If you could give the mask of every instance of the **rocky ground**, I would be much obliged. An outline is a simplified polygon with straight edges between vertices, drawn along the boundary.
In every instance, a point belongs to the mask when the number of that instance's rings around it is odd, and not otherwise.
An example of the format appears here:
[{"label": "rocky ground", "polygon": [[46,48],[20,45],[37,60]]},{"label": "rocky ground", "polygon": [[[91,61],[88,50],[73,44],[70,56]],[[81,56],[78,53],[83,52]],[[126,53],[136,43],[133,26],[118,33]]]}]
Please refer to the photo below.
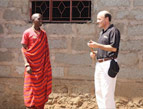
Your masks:
[{"label": "rocky ground", "polygon": [[[96,99],[95,96],[88,94],[64,94],[56,93],[52,93],[49,97],[49,99],[45,106],[45,109],[97,109]],[[117,109],[143,109],[143,97],[133,98],[131,99],[123,97],[115,97],[116,105]]]}]

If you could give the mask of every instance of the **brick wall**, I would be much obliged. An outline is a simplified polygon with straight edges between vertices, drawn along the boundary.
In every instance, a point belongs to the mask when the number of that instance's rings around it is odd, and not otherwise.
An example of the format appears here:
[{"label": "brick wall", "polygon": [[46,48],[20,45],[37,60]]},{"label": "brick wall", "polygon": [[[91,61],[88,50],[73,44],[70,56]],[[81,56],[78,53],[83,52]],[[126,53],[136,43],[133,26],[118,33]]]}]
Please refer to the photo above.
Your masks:
[{"label": "brick wall", "polygon": [[[121,40],[120,51],[118,60],[121,68],[118,78],[116,91],[116,95],[123,96],[131,97],[138,96],[143,96],[143,88],[142,84],[143,72],[143,34],[142,35],[143,27],[143,1],[141,0],[92,0],[92,22],[88,24],[44,24],[43,27],[46,31],[48,35],[50,51],[52,65],[53,71],[53,91],[57,92],[56,88],[60,90],[59,92],[75,93],[77,92],[90,93],[94,93],[93,79],[94,73],[94,68],[92,64],[92,61],[89,56],[89,52],[90,50],[87,46],[87,42],[91,39],[97,41],[99,32],[100,31],[94,22],[96,21],[96,16],[99,11],[104,9],[108,10],[112,13],[113,17],[113,23],[118,27],[121,32]],[[4,106],[11,107],[16,106],[20,107],[24,106],[23,101],[23,79],[24,65],[20,49],[22,48],[20,43],[23,31],[31,26],[29,22],[29,17],[28,0],[0,0],[0,63],[0,94],[1,98],[0,103],[2,108]],[[88,90],[84,88],[89,86]],[[20,102],[21,105],[18,105],[17,102]],[[76,91],[72,90],[76,88]]]}]

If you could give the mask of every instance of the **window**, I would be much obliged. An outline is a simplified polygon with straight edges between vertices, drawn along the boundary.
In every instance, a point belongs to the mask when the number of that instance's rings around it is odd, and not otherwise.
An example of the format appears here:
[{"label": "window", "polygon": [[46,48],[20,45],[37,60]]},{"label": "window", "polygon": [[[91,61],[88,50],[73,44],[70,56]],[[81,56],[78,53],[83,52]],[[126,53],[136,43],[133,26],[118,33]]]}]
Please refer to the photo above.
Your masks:
[{"label": "window", "polygon": [[29,0],[30,2],[30,18],[33,13],[41,13],[43,17],[43,22],[83,22],[83,23],[91,20],[91,0]]}]

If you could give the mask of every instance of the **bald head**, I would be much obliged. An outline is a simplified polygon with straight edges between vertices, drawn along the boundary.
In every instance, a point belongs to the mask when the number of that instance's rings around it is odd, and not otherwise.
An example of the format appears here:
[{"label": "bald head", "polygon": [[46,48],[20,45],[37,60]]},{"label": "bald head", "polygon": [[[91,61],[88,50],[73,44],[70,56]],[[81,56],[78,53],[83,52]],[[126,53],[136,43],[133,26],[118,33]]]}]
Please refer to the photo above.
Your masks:
[{"label": "bald head", "polygon": [[109,12],[105,10],[104,11],[100,11],[97,16],[101,16],[107,18],[108,17],[110,23],[112,18],[112,17],[110,12]]},{"label": "bald head", "polygon": [[103,29],[106,30],[110,25],[111,18],[111,14],[107,11],[100,11],[97,15],[97,21],[98,27]]},{"label": "bald head", "polygon": [[39,17],[41,18],[43,16],[39,13],[34,13],[31,18],[33,22],[36,18],[40,18]]},{"label": "bald head", "polygon": [[39,29],[40,27],[41,25],[42,27],[42,15],[40,13],[37,13],[33,14],[31,18],[32,20],[33,25],[34,27]]}]

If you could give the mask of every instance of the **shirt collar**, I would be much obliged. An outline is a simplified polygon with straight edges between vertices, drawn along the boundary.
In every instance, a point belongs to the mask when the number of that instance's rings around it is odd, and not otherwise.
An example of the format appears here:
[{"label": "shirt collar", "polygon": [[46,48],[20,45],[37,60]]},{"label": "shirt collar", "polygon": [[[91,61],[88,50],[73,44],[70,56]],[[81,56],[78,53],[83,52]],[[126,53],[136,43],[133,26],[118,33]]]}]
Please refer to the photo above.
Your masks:
[{"label": "shirt collar", "polygon": [[102,33],[104,33],[109,29],[115,25],[111,24],[110,25],[104,32],[104,29],[102,29]]}]

